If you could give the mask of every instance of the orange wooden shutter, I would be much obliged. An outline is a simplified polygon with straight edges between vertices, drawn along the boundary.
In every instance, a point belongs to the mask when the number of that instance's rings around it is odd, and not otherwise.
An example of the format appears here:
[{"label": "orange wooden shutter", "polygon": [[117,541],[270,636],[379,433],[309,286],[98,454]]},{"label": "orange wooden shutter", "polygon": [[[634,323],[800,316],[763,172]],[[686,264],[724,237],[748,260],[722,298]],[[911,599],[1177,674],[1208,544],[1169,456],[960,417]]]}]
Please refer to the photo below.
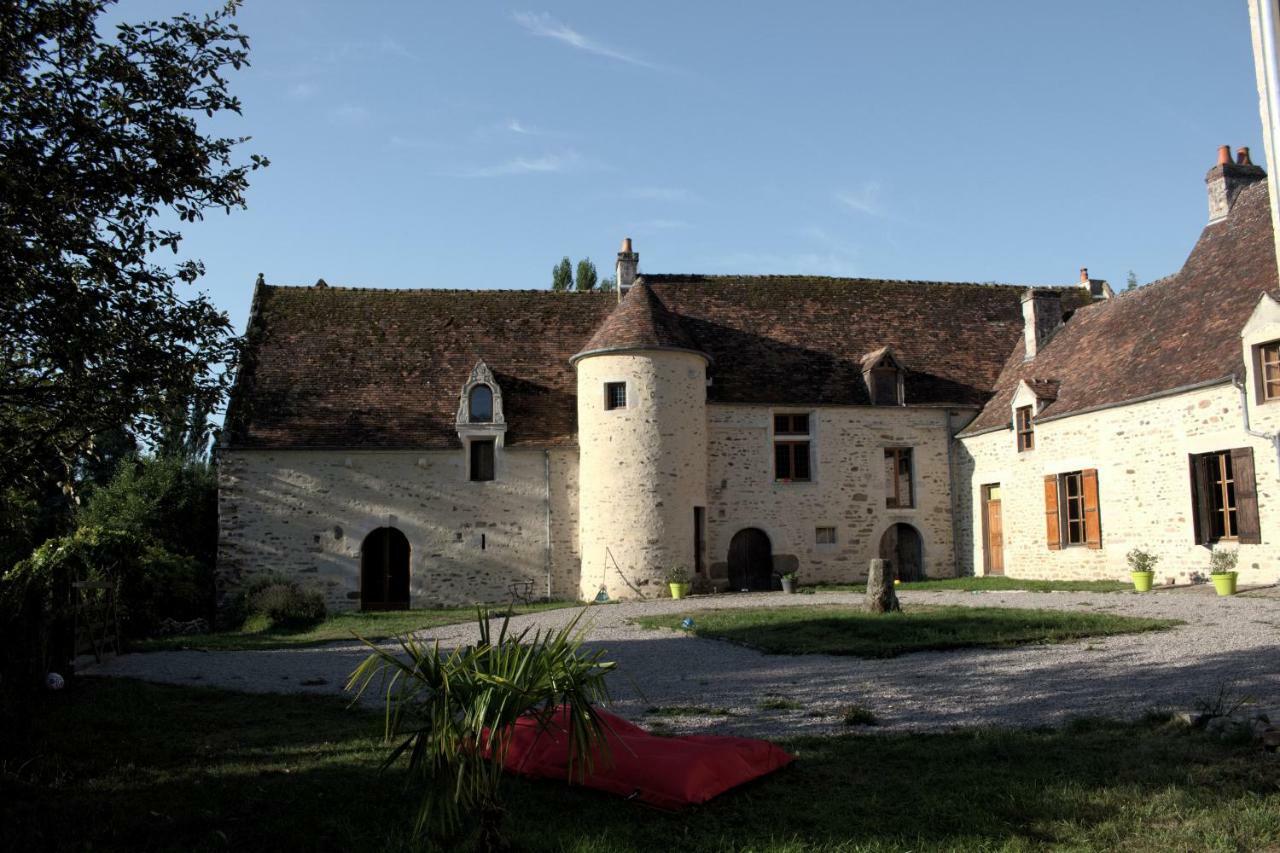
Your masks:
[{"label": "orange wooden shutter", "polygon": [[1253,455],[1253,449],[1245,447],[1230,450],[1235,490],[1237,513],[1237,535],[1239,544],[1261,544],[1261,539]]},{"label": "orange wooden shutter", "polygon": [[1082,481],[1086,547],[1095,550],[1101,549],[1100,516],[1097,473],[1096,469],[1087,469],[1082,471]]},{"label": "orange wooden shutter", "polygon": [[1060,550],[1062,546],[1058,501],[1058,483],[1056,475],[1049,475],[1044,478],[1045,510],[1047,545],[1050,550]]}]

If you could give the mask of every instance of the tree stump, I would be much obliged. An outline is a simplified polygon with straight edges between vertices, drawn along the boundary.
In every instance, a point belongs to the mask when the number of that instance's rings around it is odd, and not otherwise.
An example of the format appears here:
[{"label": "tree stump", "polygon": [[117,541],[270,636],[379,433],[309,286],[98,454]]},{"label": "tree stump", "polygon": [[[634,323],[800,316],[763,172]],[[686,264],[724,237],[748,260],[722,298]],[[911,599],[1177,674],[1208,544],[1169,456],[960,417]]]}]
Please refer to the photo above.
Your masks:
[{"label": "tree stump", "polygon": [[901,610],[894,586],[895,573],[893,561],[881,559],[871,559],[868,576],[866,602],[865,607],[868,612],[875,613],[897,612]]}]

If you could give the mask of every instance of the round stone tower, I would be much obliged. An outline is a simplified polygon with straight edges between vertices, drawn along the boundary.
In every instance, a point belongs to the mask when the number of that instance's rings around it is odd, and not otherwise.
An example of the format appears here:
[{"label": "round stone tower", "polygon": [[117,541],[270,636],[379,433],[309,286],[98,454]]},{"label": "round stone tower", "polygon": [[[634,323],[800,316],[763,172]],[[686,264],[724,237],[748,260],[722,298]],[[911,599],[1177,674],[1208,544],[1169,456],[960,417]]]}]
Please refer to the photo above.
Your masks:
[{"label": "round stone tower", "polygon": [[698,508],[706,508],[707,481],[706,370],[709,359],[694,344],[653,291],[640,278],[584,348],[571,359],[577,370],[579,465],[579,529],[581,556],[580,588],[583,599],[596,599],[602,590],[612,599],[668,596],[666,571],[680,566],[693,573],[696,562],[695,548],[702,538],[695,530]]}]

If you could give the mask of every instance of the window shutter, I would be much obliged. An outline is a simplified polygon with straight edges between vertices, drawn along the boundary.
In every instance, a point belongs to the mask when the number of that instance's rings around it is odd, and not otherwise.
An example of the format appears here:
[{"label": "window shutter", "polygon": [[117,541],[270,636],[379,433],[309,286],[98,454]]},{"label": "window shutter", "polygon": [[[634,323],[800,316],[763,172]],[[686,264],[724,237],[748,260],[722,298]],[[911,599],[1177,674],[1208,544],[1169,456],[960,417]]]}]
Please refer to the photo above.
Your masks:
[{"label": "window shutter", "polygon": [[1239,544],[1261,544],[1260,525],[1254,468],[1253,449],[1245,447],[1231,450],[1237,512],[1237,535]]},{"label": "window shutter", "polygon": [[1089,469],[1082,471],[1081,477],[1082,481],[1086,547],[1095,550],[1101,549],[1100,515],[1097,473],[1096,469]]},{"label": "window shutter", "polygon": [[1044,478],[1045,510],[1047,545],[1050,550],[1061,550],[1061,533],[1059,513],[1058,484],[1056,475],[1049,475]]},{"label": "window shutter", "polygon": [[1209,544],[1210,526],[1208,516],[1208,483],[1203,456],[1190,455],[1189,459],[1194,540],[1198,544]]}]

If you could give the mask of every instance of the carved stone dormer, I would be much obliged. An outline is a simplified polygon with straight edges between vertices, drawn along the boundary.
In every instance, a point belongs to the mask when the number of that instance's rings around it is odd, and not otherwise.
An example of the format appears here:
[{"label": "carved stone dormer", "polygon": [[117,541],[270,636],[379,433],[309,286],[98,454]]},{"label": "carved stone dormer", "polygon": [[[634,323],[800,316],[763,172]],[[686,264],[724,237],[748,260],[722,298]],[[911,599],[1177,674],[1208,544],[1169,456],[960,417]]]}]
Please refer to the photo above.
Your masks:
[{"label": "carved stone dormer", "polygon": [[506,428],[506,424],[501,390],[491,370],[481,359],[473,368],[460,394],[456,420],[456,427],[460,437],[491,435],[500,439]]},{"label": "carved stone dormer", "polygon": [[861,359],[862,375],[872,405],[885,406],[896,406],[905,405],[905,369],[900,359],[891,347],[885,346],[867,354]]}]

